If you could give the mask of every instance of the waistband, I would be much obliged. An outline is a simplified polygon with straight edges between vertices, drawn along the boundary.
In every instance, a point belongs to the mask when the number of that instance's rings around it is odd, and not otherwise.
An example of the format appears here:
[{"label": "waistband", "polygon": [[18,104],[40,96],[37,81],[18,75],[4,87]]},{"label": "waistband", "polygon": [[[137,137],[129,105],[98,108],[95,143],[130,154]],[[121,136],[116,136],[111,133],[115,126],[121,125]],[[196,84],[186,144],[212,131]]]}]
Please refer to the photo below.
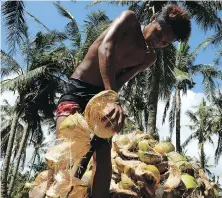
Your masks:
[{"label": "waistband", "polygon": [[62,102],[69,101],[73,101],[79,104],[82,110],[84,111],[86,105],[91,98],[100,92],[104,90],[104,88],[92,85],[79,79],[71,78],[70,77],[67,83],[66,83],[64,88],[64,92],[60,98],[58,105]]}]

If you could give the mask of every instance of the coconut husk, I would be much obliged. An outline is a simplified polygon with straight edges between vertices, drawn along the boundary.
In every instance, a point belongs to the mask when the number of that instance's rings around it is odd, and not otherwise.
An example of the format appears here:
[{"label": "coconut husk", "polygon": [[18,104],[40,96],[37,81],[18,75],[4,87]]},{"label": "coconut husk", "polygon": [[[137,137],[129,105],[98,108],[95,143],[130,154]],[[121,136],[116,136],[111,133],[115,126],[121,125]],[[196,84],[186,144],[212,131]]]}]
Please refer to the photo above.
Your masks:
[{"label": "coconut husk", "polygon": [[70,168],[75,162],[76,161],[80,160],[89,150],[90,148],[90,144],[88,140],[79,138],[81,139],[75,141],[71,141],[67,139],[63,139],[63,141],[60,141],[60,143],[53,147],[49,149],[45,155],[46,161],[47,159],[48,165],[49,167],[57,170],[61,169]]},{"label": "coconut husk", "polygon": [[130,177],[129,178],[126,174],[122,173],[121,176],[121,180],[119,184],[119,188],[121,189],[128,190],[135,188],[136,186]]},{"label": "coconut husk", "polygon": [[186,158],[179,154],[180,153],[174,152],[169,152],[167,155],[168,161],[170,161],[174,163],[182,162],[187,161]]},{"label": "coconut husk", "polygon": [[138,194],[130,190],[118,189],[114,190],[112,190],[111,189],[110,194],[109,198],[139,198]]},{"label": "coconut husk", "polygon": [[38,185],[46,181],[48,182],[52,181],[53,177],[53,175],[54,171],[52,170],[46,170],[44,171],[43,171],[36,176],[35,180],[35,184]]},{"label": "coconut husk", "polygon": [[180,176],[180,171],[178,167],[173,163],[169,163],[169,176],[165,183],[164,184],[164,191],[169,192],[178,187],[181,181]]},{"label": "coconut husk", "polygon": [[[113,104],[118,103],[119,97],[117,93],[111,90],[105,90],[96,95],[92,98],[91,98],[86,107],[85,112],[85,116],[86,120],[92,129],[95,134],[99,137],[104,138],[109,138],[113,136],[117,131],[115,131],[115,125],[117,125],[118,120],[111,122],[109,117],[106,117],[109,113],[110,112],[110,108]],[[102,121],[105,117],[106,119],[106,121]],[[109,125],[109,127],[106,126],[107,122]]]},{"label": "coconut husk", "polygon": [[153,148],[151,147],[152,143],[150,145],[150,140],[143,140],[139,142],[138,145],[139,150],[146,152],[153,151]]},{"label": "coconut husk", "polygon": [[173,144],[169,142],[161,142],[157,144],[156,144],[154,148],[155,151],[161,154],[169,153],[170,152],[175,151],[175,148]]},{"label": "coconut husk", "polygon": [[44,182],[43,182],[33,188],[29,191],[29,198],[43,198],[45,197],[45,193],[47,189],[48,185],[48,182],[46,181]]},{"label": "coconut husk", "polygon": [[169,165],[167,161],[164,161],[158,164],[155,164],[156,168],[159,170],[160,174],[162,174],[166,173],[169,169]]},{"label": "coconut husk", "polygon": [[123,160],[119,157],[117,157],[114,159],[116,167],[118,170],[118,171],[123,173],[124,171],[125,166],[135,167],[140,164],[143,163],[137,160]]},{"label": "coconut husk", "polygon": [[85,198],[87,194],[87,190],[88,184],[72,176],[69,171],[59,171],[55,176],[55,181],[46,192],[46,195],[49,197],[55,198],[60,197],[64,197],[68,196],[70,198]]},{"label": "coconut husk", "polygon": [[197,186],[197,184],[194,178],[195,177],[190,176],[192,175],[186,174],[182,174],[181,177],[181,179],[184,184],[187,190],[188,189],[195,189]]},{"label": "coconut husk", "polygon": [[75,141],[81,137],[82,138],[90,138],[89,136],[92,130],[90,128],[85,119],[81,114],[77,113],[73,114],[75,115],[69,115],[61,124],[59,130],[59,136],[62,138],[70,139],[74,141]]},{"label": "coconut husk", "polygon": [[115,135],[113,138],[113,142],[115,142],[118,147],[118,148],[122,148],[130,143],[130,140],[128,136],[126,135]]},{"label": "coconut husk", "polygon": [[154,152],[146,152],[139,150],[138,153],[139,159],[143,162],[149,164],[157,164],[161,162],[162,160],[162,159],[161,155],[158,154]]}]

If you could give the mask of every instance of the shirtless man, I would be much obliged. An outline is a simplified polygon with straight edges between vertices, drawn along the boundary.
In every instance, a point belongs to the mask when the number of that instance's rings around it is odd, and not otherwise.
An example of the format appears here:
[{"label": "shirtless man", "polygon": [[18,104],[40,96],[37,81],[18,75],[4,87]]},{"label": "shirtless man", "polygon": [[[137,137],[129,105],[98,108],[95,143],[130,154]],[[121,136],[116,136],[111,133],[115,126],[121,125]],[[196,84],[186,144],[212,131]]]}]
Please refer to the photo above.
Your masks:
[{"label": "shirtless man", "polygon": [[[107,30],[100,35],[90,47],[84,59],[75,70],[70,79],[65,90],[64,95],[61,96],[57,110],[57,133],[61,123],[68,115],[73,114],[77,111],[83,112],[87,103],[91,97],[103,90],[110,90],[119,91],[124,84],[135,76],[155,63],[156,59],[155,48],[163,48],[177,40],[186,41],[189,37],[191,29],[191,23],[185,11],[178,6],[169,4],[163,8],[161,12],[156,14],[155,18],[141,30],[140,24],[133,11],[125,11],[113,21]],[[110,145],[106,139],[102,144],[95,142],[92,146],[96,152],[96,170],[92,187],[92,198],[108,198],[111,175],[111,162]],[[116,131],[120,131],[123,125],[124,116],[122,108],[118,105],[115,105],[108,116],[112,119],[117,119],[118,123]]]}]

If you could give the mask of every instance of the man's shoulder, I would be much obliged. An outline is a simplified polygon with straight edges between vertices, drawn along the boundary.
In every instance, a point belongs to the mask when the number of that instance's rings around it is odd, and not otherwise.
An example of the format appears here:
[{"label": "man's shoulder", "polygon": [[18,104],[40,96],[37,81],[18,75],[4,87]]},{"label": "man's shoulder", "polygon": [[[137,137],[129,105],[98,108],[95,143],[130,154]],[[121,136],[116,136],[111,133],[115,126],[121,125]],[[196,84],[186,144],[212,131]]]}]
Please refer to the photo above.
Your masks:
[{"label": "man's shoulder", "polygon": [[124,19],[125,20],[131,20],[135,21],[135,18],[138,23],[137,18],[135,14],[136,13],[130,10],[126,10],[122,12],[121,13],[119,16],[119,17]]}]

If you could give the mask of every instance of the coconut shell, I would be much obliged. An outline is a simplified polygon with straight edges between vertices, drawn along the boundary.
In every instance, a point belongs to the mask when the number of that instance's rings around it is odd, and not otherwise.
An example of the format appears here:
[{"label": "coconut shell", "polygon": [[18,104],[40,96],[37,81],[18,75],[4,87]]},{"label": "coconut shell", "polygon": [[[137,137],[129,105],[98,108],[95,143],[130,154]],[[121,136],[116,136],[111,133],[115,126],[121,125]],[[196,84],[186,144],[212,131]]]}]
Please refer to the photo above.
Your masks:
[{"label": "coconut shell", "polygon": [[191,176],[187,174],[182,174],[181,177],[182,182],[183,182],[187,190],[188,189],[193,189],[197,187],[197,183],[195,181],[194,177]]},{"label": "coconut shell", "polygon": [[141,141],[138,143],[138,146],[139,150],[147,152],[145,151],[153,151],[152,147],[150,145],[150,141],[149,140],[145,140],[145,139]]},{"label": "coconut shell", "polygon": [[82,140],[76,141],[72,141],[64,139],[63,142],[61,142],[47,151],[46,155],[45,153],[45,158],[46,158],[51,168],[61,169],[68,168],[74,164],[74,162],[80,159],[89,151],[90,147],[88,140],[83,140],[80,138]]},{"label": "coconut shell", "polygon": [[154,148],[155,151],[161,154],[168,153],[176,150],[175,149],[175,148],[173,144],[169,142],[161,142],[157,144],[156,144]]},{"label": "coconut shell", "polygon": [[150,181],[155,183],[154,184],[154,185],[158,185],[160,181],[160,175],[159,171],[155,166],[151,165],[142,164],[138,166],[137,166],[135,170],[135,173],[138,177],[139,178],[143,177],[146,181],[150,183]]},{"label": "coconut shell", "polygon": [[87,194],[87,188],[88,184],[72,176],[69,171],[59,171],[55,176],[55,181],[46,192],[46,194],[47,196],[55,198],[60,197],[66,197],[69,193],[69,198],[85,198]]},{"label": "coconut shell", "polygon": [[[90,132],[92,131],[87,123],[85,119],[81,114],[77,113],[73,114],[75,115],[70,115],[61,123],[59,131],[59,136],[62,138],[69,139],[73,141],[77,141],[80,139],[84,139],[85,141],[90,141]],[[89,142],[85,142],[87,143]]]},{"label": "coconut shell", "polygon": [[173,163],[169,163],[170,168],[169,169],[169,176],[165,183],[164,184],[164,190],[168,192],[172,191],[172,190],[177,188],[179,185],[181,181],[180,176],[180,171],[178,167],[174,164]]},{"label": "coconut shell", "polygon": [[48,182],[46,181],[44,182],[43,182],[33,188],[29,191],[29,198],[43,198],[45,197],[45,193],[47,189],[48,184],[47,184]]},{"label": "coconut shell", "polygon": [[35,180],[35,184],[38,185],[46,181],[50,182],[53,178],[53,175],[54,171],[52,170],[47,170],[43,171],[36,176]]},{"label": "coconut shell", "polygon": [[146,152],[139,150],[138,153],[139,159],[143,162],[149,164],[157,164],[161,162],[162,160],[162,159],[161,155],[158,154],[154,152]]},{"label": "coconut shell", "polygon": [[167,155],[168,161],[172,161],[171,162],[175,163],[183,161],[187,161],[186,158],[179,154],[180,153],[174,152],[169,152]]},{"label": "coconut shell", "polygon": [[133,189],[134,186],[135,188],[135,185],[131,178],[129,178],[126,174],[122,173],[121,176],[121,180],[119,184],[119,188],[122,189],[128,190]]},{"label": "coconut shell", "polygon": [[[85,116],[86,120],[92,129],[95,134],[99,137],[104,138],[109,138],[113,136],[117,131],[114,130],[116,123],[117,125],[117,120],[114,121],[114,123],[110,123],[110,127],[106,127],[106,122],[101,120],[109,113],[110,108],[109,106],[113,104],[118,103],[119,97],[117,93],[111,90],[105,90],[96,95],[92,98],[91,98],[86,107],[85,112]],[[107,121],[110,122],[109,118],[107,116]]]}]

